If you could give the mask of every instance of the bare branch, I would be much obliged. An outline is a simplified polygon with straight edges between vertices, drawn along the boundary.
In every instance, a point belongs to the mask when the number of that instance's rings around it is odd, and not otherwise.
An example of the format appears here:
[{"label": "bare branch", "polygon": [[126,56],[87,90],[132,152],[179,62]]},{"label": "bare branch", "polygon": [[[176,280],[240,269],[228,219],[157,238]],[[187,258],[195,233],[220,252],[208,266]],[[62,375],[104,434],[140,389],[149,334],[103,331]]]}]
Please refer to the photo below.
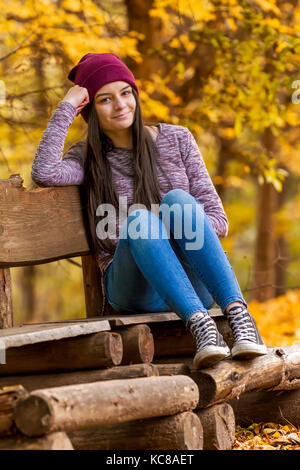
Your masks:
[{"label": "bare branch", "polygon": [[2,61],[6,59],[10,56],[14,54],[19,50],[22,48],[27,47],[28,47],[28,45],[26,46],[23,45],[32,37],[35,32],[35,29],[37,29],[37,26],[30,34],[28,37],[24,38],[22,42],[16,47],[9,52],[4,55],[5,56],[0,57],[0,61]]},{"label": "bare branch", "polygon": [[43,88],[43,89],[32,90],[27,92],[22,93],[13,95],[10,95],[6,96],[6,99],[9,100],[16,98],[20,98],[33,94],[41,93],[46,91],[53,90],[59,88],[66,88],[66,85],[58,85],[56,86]]}]

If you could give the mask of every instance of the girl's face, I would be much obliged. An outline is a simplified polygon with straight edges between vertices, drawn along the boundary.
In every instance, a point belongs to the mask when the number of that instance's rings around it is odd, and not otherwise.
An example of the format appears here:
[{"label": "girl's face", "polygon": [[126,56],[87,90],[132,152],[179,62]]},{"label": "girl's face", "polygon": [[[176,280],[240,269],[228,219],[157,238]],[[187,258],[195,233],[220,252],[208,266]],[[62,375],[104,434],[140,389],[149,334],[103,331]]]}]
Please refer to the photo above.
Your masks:
[{"label": "girl's face", "polygon": [[133,123],[135,114],[136,104],[131,85],[122,81],[117,81],[106,84],[96,92],[94,100],[99,123],[103,130],[104,131],[112,131],[112,132],[129,128]]}]

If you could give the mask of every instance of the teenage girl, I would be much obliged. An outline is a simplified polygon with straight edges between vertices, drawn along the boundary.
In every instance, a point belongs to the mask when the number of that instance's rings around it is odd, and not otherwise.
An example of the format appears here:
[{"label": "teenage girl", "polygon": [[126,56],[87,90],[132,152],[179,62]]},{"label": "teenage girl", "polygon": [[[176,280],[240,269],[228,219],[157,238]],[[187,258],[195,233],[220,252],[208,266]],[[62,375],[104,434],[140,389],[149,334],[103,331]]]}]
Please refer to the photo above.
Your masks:
[{"label": "teenage girl", "polygon": [[[197,368],[207,367],[229,356],[236,358],[250,358],[265,354],[267,350],[251,316],[230,263],[218,239],[228,234],[228,221],[221,201],[210,178],[195,139],[186,127],[161,123],[154,126],[146,126],[143,120],[139,99],[139,91],[132,73],[117,55],[109,53],[88,53],[70,72],[68,77],[75,85],[71,87],[51,117],[38,147],[32,167],[32,179],[41,186],[83,185],[86,202],[84,209],[88,216],[92,246],[102,273],[104,299],[119,313],[176,312],[195,337],[197,347],[193,365]],[[68,129],[79,112],[88,124],[87,138],[74,144],[63,158],[63,149]],[[231,353],[208,311],[216,303],[227,318],[234,336],[234,343]]]}]

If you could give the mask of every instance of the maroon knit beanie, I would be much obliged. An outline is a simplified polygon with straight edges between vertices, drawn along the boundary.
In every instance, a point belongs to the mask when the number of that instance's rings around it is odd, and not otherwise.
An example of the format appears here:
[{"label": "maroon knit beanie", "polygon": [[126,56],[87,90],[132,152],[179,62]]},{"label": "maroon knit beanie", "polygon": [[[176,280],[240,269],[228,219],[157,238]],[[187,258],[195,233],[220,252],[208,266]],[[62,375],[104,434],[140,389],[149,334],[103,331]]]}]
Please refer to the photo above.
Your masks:
[{"label": "maroon knit beanie", "polygon": [[[97,91],[103,86],[108,83],[116,81],[123,81],[129,83],[138,92],[138,88],[135,82],[135,79],[132,73],[122,61],[118,55],[111,53],[88,53],[82,57],[77,65],[72,68],[68,75],[68,79],[79,86],[84,87],[88,90],[90,101],[92,101]],[[88,116],[89,104],[82,109],[81,113],[86,122],[88,122]]]}]

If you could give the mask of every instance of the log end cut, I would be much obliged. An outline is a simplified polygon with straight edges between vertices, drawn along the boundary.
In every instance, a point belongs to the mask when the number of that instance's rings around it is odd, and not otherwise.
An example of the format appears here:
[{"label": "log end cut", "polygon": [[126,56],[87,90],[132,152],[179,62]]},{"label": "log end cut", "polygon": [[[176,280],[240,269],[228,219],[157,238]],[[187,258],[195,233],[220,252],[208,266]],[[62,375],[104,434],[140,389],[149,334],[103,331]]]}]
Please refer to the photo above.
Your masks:
[{"label": "log end cut", "polygon": [[47,402],[42,396],[32,394],[25,398],[18,401],[14,410],[13,416],[16,426],[21,433],[29,437],[40,436],[50,431],[53,419],[53,415],[50,402]]},{"label": "log end cut", "polygon": [[123,356],[123,345],[121,336],[117,333],[113,332],[104,332],[107,333],[104,338],[106,339],[105,346],[105,356],[107,360],[106,366],[110,367],[115,366],[117,366],[121,364]]},{"label": "log end cut", "polygon": [[200,420],[196,414],[192,412],[185,412],[185,418],[182,423],[182,428],[183,426],[182,433],[183,438],[182,447],[179,448],[185,450],[203,450],[203,431],[202,424]]}]

